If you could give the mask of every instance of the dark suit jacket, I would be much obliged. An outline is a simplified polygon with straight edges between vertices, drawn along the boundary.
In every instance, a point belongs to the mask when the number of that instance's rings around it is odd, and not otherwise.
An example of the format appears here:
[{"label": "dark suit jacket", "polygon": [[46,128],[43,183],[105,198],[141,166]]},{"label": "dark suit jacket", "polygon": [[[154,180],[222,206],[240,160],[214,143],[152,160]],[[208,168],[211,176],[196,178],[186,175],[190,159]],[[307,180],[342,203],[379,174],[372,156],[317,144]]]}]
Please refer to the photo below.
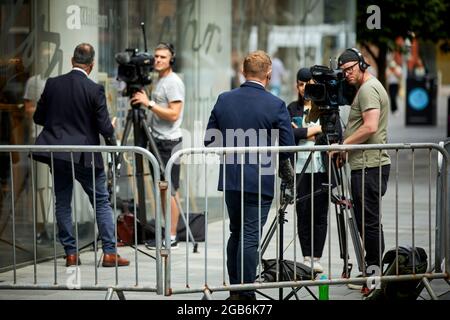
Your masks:
[{"label": "dark suit jacket", "polygon": [[[219,96],[210,116],[207,130],[218,129],[217,134],[208,130],[205,137],[205,145],[225,147],[262,146],[268,146],[273,145],[273,134],[278,133],[279,146],[290,146],[295,145],[289,115],[285,103],[281,100],[265,90],[262,85],[251,82],[245,82],[241,87],[224,93]],[[226,157],[226,190],[235,191],[241,191],[241,167],[240,163],[241,155]],[[255,153],[253,157],[245,156],[244,175],[244,192],[258,193],[258,157]],[[267,174],[268,170],[264,170],[264,175],[261,175],[261,190],[263,194],[273,197],[274,189],[274,174]],[[262,168],[267,168],[276,163],[264,153],[262,161]],[[221,165],[218,189],[223,192],[223,169]],[[280,159],[289,157],[288,153],[280,153]],[[242,138],[243,132],[246,132],[247,138]],[[240,131],[241,139],[235,137]],[[218,134],[222,136],[222,141],[218,138]],[[227,129],[233,129],[227,133]]]},{"label": "dark suit jacket", "polygon": [[[115,134],[110,120],[107,108],[104,87],[95,83],[79,70],[73,70],[64,75],[48,79],[33,118],[35,123],[44,127],[36,140],[36,145],[100,145],[99,133],[107,139]],[[74,162],[91,168],[92,153],[73,153]],[[33,157],[39,161],[50,163],[50,153],[38,153]],[[103,169],[103,160],[100,153],[95,153],[94,157],[95,167]],[[54,159],[71,161],[70,153],[54,153]]]}]

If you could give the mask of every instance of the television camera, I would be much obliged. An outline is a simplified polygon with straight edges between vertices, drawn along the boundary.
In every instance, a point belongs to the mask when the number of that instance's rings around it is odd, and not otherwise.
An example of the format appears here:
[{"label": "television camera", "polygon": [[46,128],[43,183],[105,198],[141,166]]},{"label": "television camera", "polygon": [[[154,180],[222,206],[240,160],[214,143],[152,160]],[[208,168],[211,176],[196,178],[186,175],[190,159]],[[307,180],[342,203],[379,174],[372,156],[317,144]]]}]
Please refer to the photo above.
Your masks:
[{"label": "television camera", "polygon": [[123,94],[126,96],[130,97],[135,93],[143,89],[147,85],[151,84],[152,80],[152,72],[154,68],[154,58],[151,54],[147,52],[144,23],[141,23],[142,30],[144,36],[145,52],[141,52],[137,49],[133,49],[127,48],[124,52],[120,52],[115,55],[116,62],[118,63],[118,74],[117,79],[126,83],[126,88]]},{"label": "television camera", "polygon": [[305,71],[300,80],[308,82],[312,79],[314,83],[305,85],[305,99],[311,100],[317,105],[320,112],[320,121],[322,125],[322,131],[327,136],[331,143],[338,143],[342,141],[342,131],[339,119],[339,107],[343,105],[347,105],[351,103],[356,93],[356,89],[345,81],[344,73],[339,69],[334,69],[320,65],[315,65],[309,69],[309,73]]}]

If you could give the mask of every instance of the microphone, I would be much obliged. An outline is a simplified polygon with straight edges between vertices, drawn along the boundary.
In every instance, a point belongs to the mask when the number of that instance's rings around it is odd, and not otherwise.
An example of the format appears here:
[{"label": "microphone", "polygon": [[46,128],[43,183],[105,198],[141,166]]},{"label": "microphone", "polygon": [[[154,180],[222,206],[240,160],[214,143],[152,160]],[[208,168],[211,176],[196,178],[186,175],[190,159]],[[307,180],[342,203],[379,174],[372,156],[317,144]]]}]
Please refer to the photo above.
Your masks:
[{"label": "microphone", "polygon": [[302,68],[298,71],[297,76],[297,81],[308,82],[311,80],[312,76],[312,74],[309,68]]},{"label": "microphone", "polygon": [[120,52],[115,55],[115,60],[120,64],[128,64],[130,61],[130,55],[126,52]]}]

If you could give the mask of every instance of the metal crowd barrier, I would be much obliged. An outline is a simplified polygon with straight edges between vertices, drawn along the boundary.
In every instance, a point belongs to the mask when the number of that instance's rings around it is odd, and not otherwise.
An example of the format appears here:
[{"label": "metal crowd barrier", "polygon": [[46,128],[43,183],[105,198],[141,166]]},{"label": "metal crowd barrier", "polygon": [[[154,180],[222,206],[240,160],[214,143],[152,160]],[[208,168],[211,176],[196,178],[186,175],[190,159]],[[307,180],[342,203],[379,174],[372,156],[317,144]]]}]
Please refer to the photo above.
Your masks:
[{"label": "metal crowd barrier", "polygon": [[[420,143],[414,144],[358,145],[340,145],[305,147],[194,148],[184,149],[173,154],[165,169],[165,176],[170,177],[174,163],[179,162],[185,173],[185,184],[189,185],[190,175],[195,165],[204,176],[203,186],[196,186],[197,197],[204,197],[205,229],[205,242],[200,255],[189,254],[189,238],[185,250],[172,251],[169,245],[162,251],[167,258],[165,266],[165,295],[197,293],[202,293],[206,299],[211,299],[214,292],[249,290],[256,289],[259,294],[263,290],[289,288],[294,291],[287,296],[293,297],[300,288],[305,288],[316,298],[308,288],[312,286],[374,283],[378,286],[383,283],[419,279],[432,298],[437,298],[428,281],[434,279],[449,279],[449,266],[450,222],[448,206],[448,179],[441,179],[435,192],[438,203],[434,206],[432,202],[433,180],[437,183],[439,174],[447,178],[449,155],[443,147],[436,144]],[[326,264],[325,271],[327,279],[319,280],[311,270],[311,279],[298,280],[296,276],[297,268],[293,269],[294,277],[290,280],[280,280],[279,275],[269,282],[265,280],[262,265],[262,252],[274,254],[277,261],[280,257],[293,260],[294,265],[301,264],[297,242],[295,205],[287,206],[286,216],[293,215],[294,223],[288,222],[286,226],[291,228],[288,239],[288,245],[279,250],[279,242],[283,243],[277,222],[280,204],[279,177],[275,175],[275,196],[263,234],[259,234],[259,261],[257,280],[253,283],[243,283],[236,285],[229,285],[226,264],[226,241],[227,212],[224,194],[219,196],[220,208],[209,208],[211,190],[217,190],[217,177],[212,178],[208,166],[219,167],[219,162],[224,163],[227,155],[238,154],[243,162],[245,154],[258,154],[259,172],[261,172],[261,154],[272,152],[276,154],[280,152],[301,152],[346,151],[363,151],[363,159],[367,150],[388,151],[391,158],[391,165],[389,181],[386,193],[380,202],[380,216],[379,227],[383,223],[385,235],[388,235],[385,252],[394,246],[398,258],[400,246],[405,243],[414,248],[423,246],[428,256],[426,272],[416,273],[415,257],[413,257],[413,274],[399,274],[397,263],[395,275],[381,275],[382,270],[377,273],[372,270],[365,270],[365,263],[358,267],[363,277],[357,277],[357,271],[352,274],[340,273],[339,254],[331,251],[337,241],[333,232],[337,226],[332,224],[331,175],[329,170],[328,195],[329,203],[327,241],[325,245],[322,263]],[[350,232],[351,205],[345,205],[345,226],[346,250],[352,257],[354,249],[356,260],[364,256],[364,252],[358,252],[356,244],[351,248],[349,238],[356,236]],[[350,172],[347,164],[343,168],[343,194],[344,200],[351,197],[349,188]],[[263,236],[268,234],[269,222],[274,216],[276,238],[263,245]],[[442,161],[437,173],[433,176],[432,169],[438,161],[432,161],[433,152],[437,153]],[[189,221],[190,210],[189,201],[191,197],[190,191],[187,187],[185,197],[187,220]],[[170,243],[170,214],[166,220],[165,244]],[[218,214],[221,220],[220,227],[215,223],[209,224],[209,216],[213,213]],[[417,168],[416,161],[418,155],[425,157],[425,168]],[[407,188],[399,188],[399,179],[406,182]],[[260,175],[255,177],[261,194]],[[342,257],[344,261],[344,271],[349,262],[348,258]],[[222,166],[225,187],[226,166]],[[416,195],[419,187],[427,192]],[[170,207],[170,198],[168,194],[166,207]],[[381,161],[378,170],[381,183]],[[378,260],[383,267],[381,253]],[[364,236],[364,222],[361,232]],[[364,191],[364,174],[362,186]],[[169,191],[172,184],[169,180]],[[365,248],[363,239],[361,245]],[[406,203],[408,208],[403,207]],[[364,220],[364,209],[362,215]]]},{"label": "metal crowd barrier", "polygon": [[[2,202],[1,213],[11,226],[10,238],[2,240],[12,247],[12,269],[1,274],[0,289],[53,290],[77,290],[106,291],[106,299],[111,299],[115,291],[120,299],[125,299],[124,291],[163,293],[162,264],[160,251],[161,245],[161,228],[160,175],[159,163],[148,150],[139,147],[127,146],[123,147],[101,146],[12,146],[0,145],[0,154],[9,157],[10,177],[10,186],[1,186],[10,191],[1,191],[8,196],[1,199],[9,199],[10,203]],[[137,185],[136,156],[141,155],[153,168],[154,177],[153,181],[154,201],[157,250],[153,260],[139,254],[146,253],[139,248],[135,231],[133,243],[120,248],[117,252],[130,259],[130,265],[126,267],[100,268],[101,259],[97,254],[98,233],[95,216],[95,205],[93,209],[92,226],[89,235],[94,235],[91,240],[94,247],[93,251],[80,250],[79,233],[81,226],[78,215],[82,210],[81,206],[91,208],[88,200],[79,200],[75,190],[85,193],[74,183],[72,201],[72,213],[74,222],[77,250],[80,254],[81,266],[65,267],[65,260],[57,258],[63,255],[62,247],[56,238],[57,230],[55,210],[54,180],[52,174],[49,189],[51,189],[50,204],[48,211],[54,214],[48,218],[53,221],[51,228],[52,238],[45,248],[37,241],[37,206],[36,177],[33,156],[35,152],[49,152],[51,156],[51,171],[53,171],[54,153],[70,153],[72,161],[72,179],[75,180],[73,156],[74,152],[90,153],[93,159],[95,153],[108,154],[109,164],[105,169],[110,168],[111,198],[115,235],[117,241],[117,220],[118,214],[117,199],[119,164],[116,159],[122,159],[121,165],[127,164],[129,183],[127,192],[134,200],[132,204],[136,213]],[[17,157],[17,153],[25,155],[25,166],[31,173],[32,211],[31,221],[21,221],[19,210],[24,208],[17,208],[15,178],[16,170],[13,170],[13,157]],[[32,241],[32,264],[17,264],[18,255],[22,253],[25,246],[31,247],[29,243],[21,244],[24,240],[17,237],[25,237],[17,231],[24,223],[32,224],[32,236],[26,235],[27,241]],[[38,256],[38,250],[47,250],[47,257]],[[138,230],[136,219],[134,219],[134,230]],[[5,233],[6,222],[0,228]],[[93,184],[95,191],[95,178]],[[93,202],[95,204],[95,192]],[[116,251],[118,245],[116,240]]]}]

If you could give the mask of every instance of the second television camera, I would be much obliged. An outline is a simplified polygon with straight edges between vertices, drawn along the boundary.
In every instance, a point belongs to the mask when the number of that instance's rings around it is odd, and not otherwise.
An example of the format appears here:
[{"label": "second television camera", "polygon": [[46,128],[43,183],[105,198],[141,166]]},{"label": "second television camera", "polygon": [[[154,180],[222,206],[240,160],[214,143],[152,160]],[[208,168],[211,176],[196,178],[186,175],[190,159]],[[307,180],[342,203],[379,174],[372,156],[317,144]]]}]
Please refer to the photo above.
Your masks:
[{"label": "second television camera", "polygon": [[125,82],[127,86],[125,94],[127,96],[132,96],[136,92],[141,90],[145,86],[151,84],[152,81],[151,74],[153,70],[154,62],[154,57],[150,54],[146,52],[140,52],[136,49],[126,49],[125,52],[117,53],[115,57],[118,64],[118,79]]},{"label": "second television camera", "polygon": [[140,53],[138,49],[127,49],[123,52],[120,52],[115,55],[116,62],[118,63],[118,79],[126,83],[126,89],[123,95],[131,97],[134,93],[143,89],[147,85],[151,84],[152,80],[152,72],[154,68],[154,58],[151,54],[147,52],[147,47],[144,24],[142,21],[141,26],[144,38],[145,51]]},{"label": "second television camera", "polygon": [[309,69],[310,74],[304,74],[302,81],[307,82],[313,78],[314,83],[305,85],[305,99],[311,100],[317,105],[320,112],[320,118],[323,133],[333,142],[340,142],[342,138],[342,131],[339,119],[339,107],[343,105],[347,105],[351,103],[356,92],[355,88],[346,82],[343,71],[339,69],[334,69],[320,65],[315,65]]}]

